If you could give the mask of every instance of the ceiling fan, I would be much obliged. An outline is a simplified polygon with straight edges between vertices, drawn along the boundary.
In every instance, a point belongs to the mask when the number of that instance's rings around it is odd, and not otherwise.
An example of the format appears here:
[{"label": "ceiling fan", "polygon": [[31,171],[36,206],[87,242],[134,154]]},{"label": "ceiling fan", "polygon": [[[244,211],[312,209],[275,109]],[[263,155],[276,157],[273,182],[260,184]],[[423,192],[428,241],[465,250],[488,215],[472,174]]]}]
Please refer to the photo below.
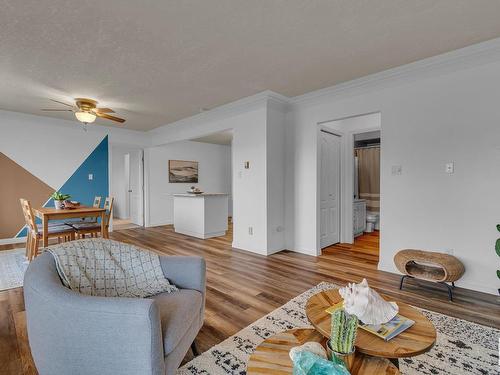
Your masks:
[{"label": "ceiling fan", "polygon": [[125,122],[125,119],[114,116],[108,114],[115,112],[109,108],[98,108],[97,105],[98,102],[94,100],[86,98],[75,98],[75,104],[73,105],[52,99],[49,100],[72,108],[70,109],[40,109],[43,111],[49,111],[64,112],[68,111],[74,113],[77,120],[85,124],[93,123],[97,117],[121,123]]}]

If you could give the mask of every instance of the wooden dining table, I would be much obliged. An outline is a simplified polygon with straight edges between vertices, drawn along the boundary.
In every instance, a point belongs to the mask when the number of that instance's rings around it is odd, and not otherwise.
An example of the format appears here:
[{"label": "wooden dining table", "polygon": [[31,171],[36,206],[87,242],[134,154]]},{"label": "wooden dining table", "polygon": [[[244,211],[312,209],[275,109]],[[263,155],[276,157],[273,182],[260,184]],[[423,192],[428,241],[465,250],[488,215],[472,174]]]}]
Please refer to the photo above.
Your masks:
[{"label": "wooden dining table", "polygon": [[59,209],[48,207],[33,208],[33,212],[35,216],[42,220],[43,232],[43,247],[48,247],[48,224],[49,220],[60,220],[72,218],[81,218],[90,217],[101,218],[101,236],[105,238],[105,231],[106,227],[105,222],[105,217],[106,209],[93,207],[80,206],[73,209]]}]

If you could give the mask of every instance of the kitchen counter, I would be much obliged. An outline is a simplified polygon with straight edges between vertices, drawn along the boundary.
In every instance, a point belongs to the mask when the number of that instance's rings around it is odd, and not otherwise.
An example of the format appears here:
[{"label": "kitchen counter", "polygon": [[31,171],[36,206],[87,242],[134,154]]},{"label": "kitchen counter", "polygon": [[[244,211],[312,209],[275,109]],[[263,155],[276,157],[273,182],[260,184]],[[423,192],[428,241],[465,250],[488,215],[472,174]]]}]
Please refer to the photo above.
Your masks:
[{"label": "kitchen counter", "polygon": [[183,193],[181,194],[173,194],[174,198],[174,228],[175,232],[203,239],[221,236],[225,236],[228,226],[228,194],[220,193],[207,193],[197,194]]}]

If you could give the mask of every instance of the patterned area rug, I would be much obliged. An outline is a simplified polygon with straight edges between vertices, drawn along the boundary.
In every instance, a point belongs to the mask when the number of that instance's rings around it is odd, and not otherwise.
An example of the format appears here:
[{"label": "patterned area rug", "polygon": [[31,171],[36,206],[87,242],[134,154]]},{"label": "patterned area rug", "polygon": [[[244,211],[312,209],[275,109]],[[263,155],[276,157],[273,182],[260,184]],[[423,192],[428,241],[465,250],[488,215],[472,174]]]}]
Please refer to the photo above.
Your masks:
[{"label": "patterned area rug", "polygon": [[[487,327],[426,310],[421,310],[434,324],[438,332],[436,346],[429,352],[419,356],[400,360],[400,370],[404,375],[425,374],[431,375],[488,374],[499,374],[498,342],[500,335],[500,330]],[[230,374],[241,375],[246,374],[246,364],[255,347],[265,339],[278,332],[298,327],[306,327],[310,325],[305,314],[305,305],[309,297],[320,291],[336,287],[334,284],[322,283],[300,295],[216,346],[186,364],[177,371],[177,375],[199,374],[204,375],[226,375]]]},{"label": "patterned area rug", "polygon": [[23,285],[24,274],[28,266],[28,263],[25,258],[25,249],[16,249],[10,250],[0,251],[0,291],[13,288],[20,287]]}]

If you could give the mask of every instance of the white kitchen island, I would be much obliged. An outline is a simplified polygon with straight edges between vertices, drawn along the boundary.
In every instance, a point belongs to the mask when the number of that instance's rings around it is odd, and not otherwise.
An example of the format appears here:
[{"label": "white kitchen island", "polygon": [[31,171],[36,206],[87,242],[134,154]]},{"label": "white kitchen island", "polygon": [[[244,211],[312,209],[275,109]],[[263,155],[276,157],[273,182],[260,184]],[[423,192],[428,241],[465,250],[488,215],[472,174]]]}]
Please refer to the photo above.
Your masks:
[{"label": "white kitchen island", "polygon": [[216,193],[212,193],[192,194],[186,193],[184,194],[174,194],[174,228],[175,232],[203,239],[225,235],[228,227],[228,194]]}]

